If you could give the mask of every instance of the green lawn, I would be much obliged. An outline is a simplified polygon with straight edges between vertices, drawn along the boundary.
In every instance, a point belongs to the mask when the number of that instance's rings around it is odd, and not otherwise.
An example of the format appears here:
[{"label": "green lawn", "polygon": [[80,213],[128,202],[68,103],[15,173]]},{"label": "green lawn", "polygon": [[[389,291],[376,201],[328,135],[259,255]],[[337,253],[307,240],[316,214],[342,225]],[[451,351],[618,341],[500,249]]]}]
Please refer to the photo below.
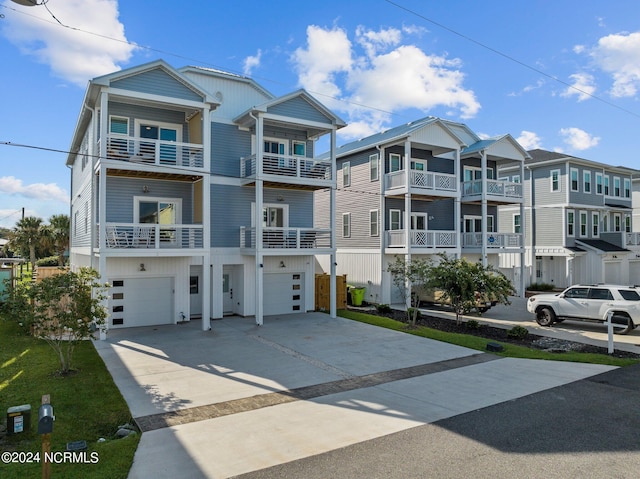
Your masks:
[{"label": "green lawn", "polygon": [[[31,428],[29,432],[5,437],[0,443],[0,451],[42,452],[41,436],[37,434],[38,411],[43,394],[49,394],[56,418],[51,436],[51,452],[65,451],[67,442],[85,440],[88,445],[87,453],[96,452],[99,461],[95,464],[51,464],[51,477],[68,478],[108,478],[119,479],[127,477],[139,439],[139,435],[122,439],[114,439],[117,427],[132,420],[129,409],[90,340],[78,345],[74,354],[74,362],[77,372],[69,377],[61,377],[54,374],[59,365],[52,348],[42,341],[25,334],[14,322],[0,320],[0,410],[4,424],[8,407],[31,404]],[[41,477],[42,464],[7,464],[0,463],[0,479]],[[97,443],[98,438],[106,438],[106,442]]]},{"label": "green lawn", "polygon": [[486,352],[486,346],[488,342],[498,342],[504,346],[504,350],[496,354],[507,357],[591,363],[618,366],[626,366],[638,363],[640,360],[616,358],[603,354],[582,353],[577,352],[553,353],[487,339],[471,335],[445,332],[426,327],[408,328],[406,323],[383,317],[347,310],[339,310],[338,315],[345,318],[407,333]]}]

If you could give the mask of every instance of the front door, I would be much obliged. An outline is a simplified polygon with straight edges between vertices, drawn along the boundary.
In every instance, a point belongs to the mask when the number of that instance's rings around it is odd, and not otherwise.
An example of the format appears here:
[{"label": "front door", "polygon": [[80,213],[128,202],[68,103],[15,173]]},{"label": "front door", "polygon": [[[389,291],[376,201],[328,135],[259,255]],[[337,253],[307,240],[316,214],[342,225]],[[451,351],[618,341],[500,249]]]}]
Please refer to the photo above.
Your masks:
[{"label": "front door", "polygon": [[234,312],[233,291],[232,276],[230,272],[224,272],[223,275],[223,314],[233,314]]}]

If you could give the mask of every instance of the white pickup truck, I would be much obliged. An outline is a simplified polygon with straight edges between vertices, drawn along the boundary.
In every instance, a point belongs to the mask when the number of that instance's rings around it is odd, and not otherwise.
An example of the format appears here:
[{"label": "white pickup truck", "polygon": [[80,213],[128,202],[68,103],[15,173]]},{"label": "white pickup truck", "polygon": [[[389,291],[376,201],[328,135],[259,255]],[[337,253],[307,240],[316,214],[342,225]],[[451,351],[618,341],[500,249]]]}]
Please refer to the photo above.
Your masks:
[{"label": "white pickup truck", "polygon": [[558,294],[542,294],[531,296],[527,302],[527,311],[535,314],[537,323],[543,326],[547,326],[564,321],[565,319],[598,322],[602,323],[607,321],[608,315],[612,312],[612,322],[617,325],[614,332],[621,334],[627,334],[640,324],[640,294],[635,287],[602,284],[596,285],[575,285]]}]

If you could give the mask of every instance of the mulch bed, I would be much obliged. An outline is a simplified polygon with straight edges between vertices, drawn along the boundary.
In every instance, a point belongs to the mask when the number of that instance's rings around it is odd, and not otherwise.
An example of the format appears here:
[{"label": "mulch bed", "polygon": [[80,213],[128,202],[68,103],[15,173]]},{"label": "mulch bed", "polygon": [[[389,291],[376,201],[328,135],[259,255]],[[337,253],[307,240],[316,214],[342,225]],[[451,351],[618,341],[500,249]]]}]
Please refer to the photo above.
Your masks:
[{"label": "mulch bed", "polygon": [[[565,340],[545,337],[530,333],[523,339],[514,338],[507,335],[507,329],[495,327],[480,323],[477,328],[470,327],[464,322],[457,324],[455,320],[421,314],[416,324],[445,332],[460,333],[482,337],[488,340],[512,344],[559,353],[571,351],[589,353],[595,353],[608,355],[607,347],[601,347]],[[380,313],[373,307],[365,313],[385,317],[407,323],[407,317],[404,311],[393,310],[389,313]],[[625,358],[640,359],[640,354],[624,351],[615,350],[611,356],[619,358]],[[361,307],[352,309],[362,311]]]}]

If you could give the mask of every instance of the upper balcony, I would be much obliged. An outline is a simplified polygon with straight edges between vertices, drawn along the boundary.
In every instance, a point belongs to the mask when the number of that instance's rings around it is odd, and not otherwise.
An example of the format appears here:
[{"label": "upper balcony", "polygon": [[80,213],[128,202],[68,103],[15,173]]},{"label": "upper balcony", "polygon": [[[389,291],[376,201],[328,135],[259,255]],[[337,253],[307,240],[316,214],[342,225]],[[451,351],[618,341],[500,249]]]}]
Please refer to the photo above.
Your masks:
[{"label": "upper balcony", "polygon": [[[276,186],[291,185],[303,189],[320,189],[330,187],[334,182],[332,175],[332,165],[330,160],[316,160],[311,158],[291,155],[281,155],[275,156],[264,154],[262,161],[262,170],[261,179],[268,184],[276,184]],[[258,176],[256,154],[240,159],[240,177],[246,180],[245,184],[252,184]]]},{"label": "upper balcony", "polygon": [[[158,250],[190,250],[203,248],[203,226],[190,224],[152,224],[144,223],[140,224],[124,223],[106,223],[105,249],[131,252],[135,249],[137,255],[145,251],[156,254]],[[100,247],[99,225],[96,225],[96,247]]]},{"label": "upper balcony", "polygon": [[[521,250],[524,246],[524,239],[522,233],[504,233],[488,232],[486,235],[486,246],[488,251],[495,250]],[[462,248],[466,250],[481,250],[483,243],[483,233],[462,233]]]},{"label": "upper balcony", "polygon": [[640,232],[628,232],[626,233],[625,234],[625,246],[627,247],[631,247],[635,250],[639,249],[640,245]]},{"label": "upper balcony", "polygon": [[[519,203],[523,202],[523,185],[520,183],[488,179],[486,180],[487,188],[486,197],[488,202],[495,203]],[[481,200],[483,192],[483,179],[476,179],[462,182],[462,201],[472,202]]]},{"label": "upper balcony", "polygon": [[407,178],[405,170],[400,170],[385,174],[385,195],[391,196],[400,194],[411,193],[431,196],[452,197],[456,197],[458,184],[456,176],[452,174],[415,170],[411,169],[409,173],[409,188],[407,188]]},{"label": "upper balcony", "polygon": [[[110,134],[106,138],[106,159],[126,162],[130,164],[173,167],[188,169],[205,169],[203,149],[203,144],[195,144],[151,139]],[[100,140],[97,147],[100,152]]]},{"label": "upper balcony", "polygon": [[[455,249],[458,245],[458,232],[446,230],[409,230],[409,237],[411,248],[417,253],[436,253],[448,249]],[[405,229],[391,230],[386,231],[386,248],[404,248],[406,244]]]},{"label": "upper balcony", "polygon": [[[308,228],[274,227],[264,227],[262,231],[262,245],[264,254],[283,254],[287,255],[298,254],[310,255],[315,254],[330,253],[332,248],[331,239],[331,230],[326,229]],[[241,227],[240,234],[240,248],[242,249],[255,251],[256,245],[256,227]]]}]

